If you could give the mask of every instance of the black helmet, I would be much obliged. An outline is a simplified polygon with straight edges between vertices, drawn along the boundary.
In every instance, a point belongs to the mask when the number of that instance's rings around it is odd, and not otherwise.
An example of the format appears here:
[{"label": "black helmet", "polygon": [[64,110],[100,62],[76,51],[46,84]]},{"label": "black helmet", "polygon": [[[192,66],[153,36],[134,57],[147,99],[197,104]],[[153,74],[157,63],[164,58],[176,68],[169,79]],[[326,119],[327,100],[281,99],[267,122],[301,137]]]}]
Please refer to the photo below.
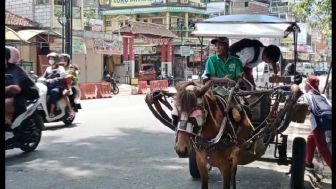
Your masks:
[{"label": "black helmet", "polygon": [[286,65],[285,70],[287,72],[290,74],[294,74],[294,64],[292,63],[290,63]]}]

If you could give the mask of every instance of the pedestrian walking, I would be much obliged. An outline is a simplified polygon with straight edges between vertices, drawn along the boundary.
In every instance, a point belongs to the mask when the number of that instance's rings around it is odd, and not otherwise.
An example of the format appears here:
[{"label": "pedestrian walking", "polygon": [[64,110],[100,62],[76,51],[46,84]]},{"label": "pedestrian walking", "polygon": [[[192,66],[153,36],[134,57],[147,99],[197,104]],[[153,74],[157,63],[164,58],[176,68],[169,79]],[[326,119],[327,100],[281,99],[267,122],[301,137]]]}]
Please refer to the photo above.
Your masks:
[{"label": "pedestrian walking", "polygon": [[[319,77],[312,75],[307,78],[305,85],[306,92],[303,96],[304,101],[309,105],[310,115],[311,129],[311,133],[308,135],[307,140],[306,168],[309,172],[314,170],[314,166],[312,162],[313,160],[315,150],[317,146],[317,148],[328,166],[332,169],[331,148],[331,134],[332,120],[331,115],[332,117],[331,103],[323,96],[321,94],[319,90]],[[330,150],[328,149],[328,142],[330,145]]]}]

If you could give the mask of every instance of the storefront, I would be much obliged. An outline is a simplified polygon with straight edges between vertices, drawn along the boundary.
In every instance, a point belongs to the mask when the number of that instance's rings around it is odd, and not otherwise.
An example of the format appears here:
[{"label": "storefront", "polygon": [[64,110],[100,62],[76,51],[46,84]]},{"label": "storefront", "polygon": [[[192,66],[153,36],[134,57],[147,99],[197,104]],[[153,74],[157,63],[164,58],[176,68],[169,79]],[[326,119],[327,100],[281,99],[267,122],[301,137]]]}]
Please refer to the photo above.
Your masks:
[{"label": "storefront", "polygon": [[155,68],[162,71],[164,69],[168,75],[172,75],[172,39],[176,36],[170,31],[161,25],[149,23],[137,22],[130,22],[125,26],[113,32],[114,34],[118,34],[122,35],[122,66],[114,73],[125,73],[125,82],[130,84],[131,78],[137,78],[138,73],[140,65],[144,63],[150,63],[155,65]]}]

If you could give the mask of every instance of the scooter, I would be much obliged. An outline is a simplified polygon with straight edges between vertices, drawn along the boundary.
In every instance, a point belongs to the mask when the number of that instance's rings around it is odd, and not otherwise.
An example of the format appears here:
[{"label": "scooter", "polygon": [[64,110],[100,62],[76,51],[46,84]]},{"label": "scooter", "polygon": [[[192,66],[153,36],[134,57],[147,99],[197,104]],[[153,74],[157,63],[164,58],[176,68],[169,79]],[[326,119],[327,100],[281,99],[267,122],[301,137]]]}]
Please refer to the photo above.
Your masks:
[{"label": "scooter", "polygon": [[19,148],[25,152],[29,152],[34,151],[37,147],[41,139],[42,134],[42,130],[44,126],[43,120],[37,112],[37,108],[39,104],[38,99],[28,103],[27,110],[18,116],[14,121],[10,128],[6,128],[5,135],[5,148],[6,150],[15,148]]},{"label": "scooter", "polygon": [[[35,99],[35,100],[26,102],[28,105],[26,111],[17,116],[11,125],[5,127],[5,150],[7,150],[15,148],[19,148],[23,151],[28,152],[34,151],[37,147],[40,142],[42,134],[42,130],[44,126],[43,120],[37,112],[37,108],[39,104],[39,99]],[[7,75],[5,79],[7,81]]]},{"label": "scooter", "polygon": [[[63,97],[57,101],[55,111],[55,117],[50,117],[49,114],[49,105],[48,100],[49,96],[47,96],[47,92],[46,79],[42,77],[38,79],[36,84],[39,89],[39,93],[40,97],[38,111],[40,115],[44,118],[44,122],[46,123],[62,121],[65,125],[71,125],[75,118],[75,116],[71,116],[67,110],[68,110],[68,108],[66,102]],[[71,105],[75,112],[78,112],[78,109],[82,109],[78,98],[75,98],[73,105],[72,103]]]},{"label": "scooter", "polygon": [[111,78],[110,74],[107,74],[104,79],[106,82],[110,82],[111,84],[111,92],[116,95],[117,94],[119,93],[119,87],[117,86],[117,82],[115,78],[112,76]]}]

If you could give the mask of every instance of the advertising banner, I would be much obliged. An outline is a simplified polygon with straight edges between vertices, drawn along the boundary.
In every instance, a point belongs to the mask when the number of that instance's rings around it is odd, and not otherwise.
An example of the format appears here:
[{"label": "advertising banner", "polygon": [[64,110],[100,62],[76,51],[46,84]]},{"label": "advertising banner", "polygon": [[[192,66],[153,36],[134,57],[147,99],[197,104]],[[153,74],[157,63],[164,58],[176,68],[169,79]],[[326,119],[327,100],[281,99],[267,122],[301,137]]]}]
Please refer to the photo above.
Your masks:
[{"label": "advertising banner", "polygon": [[155,1],[157,0],[115,0],[111,0],[111,2],[110,6],[113,7],[128,7],[145,6],[150,6],[152,3],[152,1],[156,2]]},{"label": "advertising banner", "polygon": [[147,46],[139,47],[135,46],[134,49],[134,54],[156,54],[156,47],[152,46]]},{"label": "advertising banner", "polygon": [[99,54],[114,55],[120,55],[123,53],[122,42],[123,41],[116,40],[112,41],[108,41],[100,39],[94,39],[93,42],[94,46],[93,50],[94,48],[95,53]]}]

